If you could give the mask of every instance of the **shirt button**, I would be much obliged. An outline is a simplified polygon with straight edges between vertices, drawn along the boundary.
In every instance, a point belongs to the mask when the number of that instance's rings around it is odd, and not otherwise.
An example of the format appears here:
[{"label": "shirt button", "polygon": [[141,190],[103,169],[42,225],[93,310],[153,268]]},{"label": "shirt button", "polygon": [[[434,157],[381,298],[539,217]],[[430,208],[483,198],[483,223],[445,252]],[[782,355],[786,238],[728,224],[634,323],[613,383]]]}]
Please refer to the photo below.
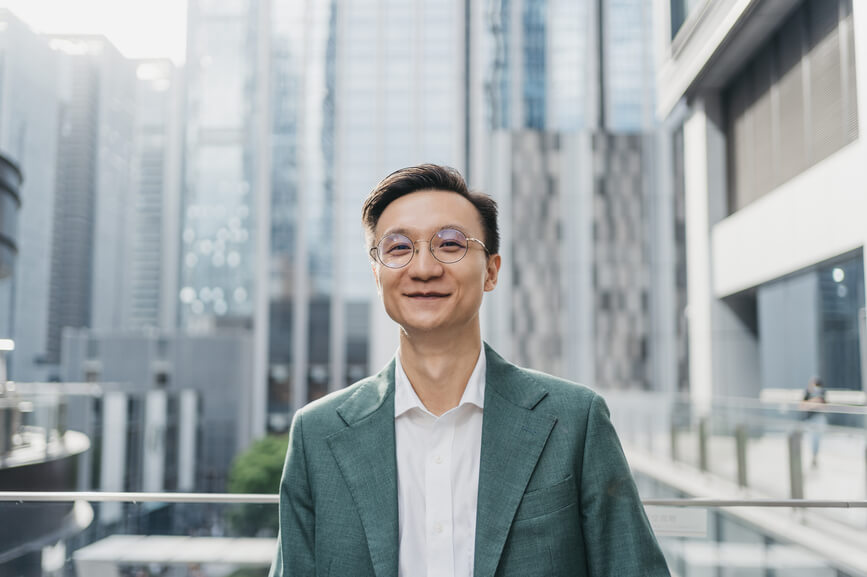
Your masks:
[{"label": "shirt button", "polygon": [[434,532],[437,534],[441,534],[443,531],[443,527],[441,523],[436,523],[434,526]]},{"label": "shirt button", "polygon": [[443,462],[443,458],[441,455],[437,455],[434,460],[436,464],[442,464]]}]

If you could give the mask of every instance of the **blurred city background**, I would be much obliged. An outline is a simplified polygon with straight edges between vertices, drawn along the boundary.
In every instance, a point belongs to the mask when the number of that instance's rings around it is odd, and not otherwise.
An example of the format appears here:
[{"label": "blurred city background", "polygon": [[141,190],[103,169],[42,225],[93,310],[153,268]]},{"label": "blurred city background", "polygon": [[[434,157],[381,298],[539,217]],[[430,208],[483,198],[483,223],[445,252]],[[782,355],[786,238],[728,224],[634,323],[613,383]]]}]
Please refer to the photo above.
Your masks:
[{"label": "blurred city background", "polygon": [[[380,179],[395,169],[428,161],[453,166],[500,204],[503,266],[499,285],[482,306],[483,337],[511,361],[586,384],[605,394],[644,497],[867,500],[865,266],[867,226],[867,150],[858,123],[867,113],[867,4],[844,0],[189,0],[175,3],[113,2],[105,13],[29,2],[0,2],[0,491],[275,493],[293,411],[380,369],[397,350],[397,332],[376,295],[360,218],[362,201]],[[94,502],[85,497],[54,503],[0,502],[0,576],[262,575],[273,553],[277,508],[272,504]],[[708,509],[704,533],[665,529],[691,512],[652,515],[674,576],[867,576],[867,509]],[[132,45],[136,22],[151,44]],[[126,28],[109,28],[127,8]]]}]

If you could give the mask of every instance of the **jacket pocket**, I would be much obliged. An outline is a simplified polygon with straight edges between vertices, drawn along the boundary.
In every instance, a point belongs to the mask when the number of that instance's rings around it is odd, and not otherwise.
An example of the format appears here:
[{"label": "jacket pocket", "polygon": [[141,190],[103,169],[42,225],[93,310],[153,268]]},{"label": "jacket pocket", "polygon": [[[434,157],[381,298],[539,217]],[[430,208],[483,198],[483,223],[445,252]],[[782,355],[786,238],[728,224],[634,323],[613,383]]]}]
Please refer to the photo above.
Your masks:
[{"label": "jacket pocket", "polygon": [[551,486],[531,491],[524,494],[515,515],[514,521],[525,520],[543,516],[560,510],[577,503],[577,492],[574,479],[572,474],[565,479]]}]

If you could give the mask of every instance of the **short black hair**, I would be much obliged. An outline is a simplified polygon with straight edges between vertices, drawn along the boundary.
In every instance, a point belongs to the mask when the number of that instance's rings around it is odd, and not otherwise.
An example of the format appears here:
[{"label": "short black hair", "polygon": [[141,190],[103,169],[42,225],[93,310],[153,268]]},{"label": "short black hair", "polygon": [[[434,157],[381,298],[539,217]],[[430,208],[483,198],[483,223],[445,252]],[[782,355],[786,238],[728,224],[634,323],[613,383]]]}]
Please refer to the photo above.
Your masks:
[{"label": "short black hair", "polygon": [[484,234],[484,242],[489,254],[499,254],[498,210],[496,202],[489,195],[468,189],[466,182],[458,170],[451,167],[432,164],[422,164],[397,170],[385,177],[370,193],[364,203],[362,213],[362,219],[366,232],[368,243],[372,248],[374,240],[374,231],[381,216],[388,205],[397,199],[410,193],[425,190],[441,190],[453,192],[469,200],[478,211]]}]

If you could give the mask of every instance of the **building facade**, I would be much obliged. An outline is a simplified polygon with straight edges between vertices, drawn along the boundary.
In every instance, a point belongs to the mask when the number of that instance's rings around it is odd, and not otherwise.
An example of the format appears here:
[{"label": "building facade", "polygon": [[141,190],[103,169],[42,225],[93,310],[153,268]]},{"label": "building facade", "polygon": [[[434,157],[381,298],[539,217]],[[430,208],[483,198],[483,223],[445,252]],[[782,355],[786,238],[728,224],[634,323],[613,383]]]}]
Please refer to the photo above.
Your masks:
[{"label": "building facade", "polygon": [[360,216],[364,199],[382,178],[397,169],[426,162],[450,165],[464,172],[466,165],[466,139],[467,9],[469,4],[463,0],[413,2],[356,0],[337,4],[336,27],[336,79],[334,197],[335,215],[332,229],[334,238],[331,355],[328,380],[330,389],[339,388],[381,368],[393,355],[398,345],[398,329],[386,314],[377,295]]},{"label": "building facade", "polygon": [[22,168],[28,177],[23,190],[29,200],[23,203],[19,274],[9,296],[15,302],[2,310],[18,348],[10,359],[11,376],[20,381],[42,381],[59,378],[62,333],[65,327],[97,327],[105,331],[169,325],[175,301],[164,298],[169,292],[177,294],[176,243],[165,240],[178,237],[176,220],[180,157],[177,144],[179,125],[177,105],[181,84],[174,66],[166,61],[128,61],[102,36],[42,36],[33,32],[10,12],[1,12],[0,46],[3,50],[0,146],[21,155]]},{"label": "building facade", "polygon": [[19,215],[16,264],[12,278],[0,286],[0,325],[5,327],[3,337],[15,340],[16,350],[8,356],[9,377],[20,381],[47,378],[46,361],[48,335],[49,283],[51,271],[52,231],[57,150],[58,59],[46,40],[31,30],[13,14],[0,9],[0,142],[0,151],[15,158],[26,178],[20,191],[22,199]]},{"label": "building facade", "polygon": [[247,330],[256,342],[253,376],[245,390],[252,401],[248,423],[255,438],[265,432],[267,424],[268,335],[269,328],[268,265],[271,239],[269,217],[271,211],[272,149],[270,82],[271,1],[238,2],[223,0],[214,2],[193,1],[188,4],[186,78],[183,114],[185,128],[182,145],[183,175],[178,219],[180,235],[176,325],[180,330],[201,334],[218,334],[224,331]]},{"label": "building facade", "polygon": [[503,267],[497,290],[488,297],[485,309],[486,338],[515,362],[604,388],[669,388],[671,330],[657,325],[657,312],[672,296],[672,290],[654,280],[666,262],[652,259],[648,248],[660,210],[654,178],[653,64],[649,28],[651,13],[645,3],[613,0],[570,2],[528,0],[471,6],[470,109],[470,179],[473,186],[492,193],[500,205],[503,231]]},{"label": "building facade", "polygon": [[756,396],[764,388],[803,388],[811,377],[820,376],[829,388],[860,389],[865,388],[864,263],[866,196],[858,183],[863,181],[865,147],[858,128],[867,108],[863,79],[867,77],[867,9],[851,0],[813,1],[757,1],[747,2],[656,2],[658,23],[658,113],[664,120],[672,157],[661,169],[684,193],[689,359],[689,389],[694,398],[707,405],[713,395]]},{"label": "building facade", "polygon": [[[20,196],[20,190],[22,175],[16,163],[0,154],[0,286],[3,290],[0,294],[0,307],[7,311],[8,315],[14,318],[11,307],[13,303],[12,298],[14,291],[14,279],[15,266],[18,249],[18,214],[21,205]],[[8,361],[5,355],[14,350],[14,340],[9,338],[13,328],[9,321],[0,322],[0,338],[2,342],[0,349],[0,383],[5,383],[8,377]]]},{"label": "building facade", "polygon": [[181,252],[178,321],[180,327],[203,330],[221,325],[251,326],[254,309],[255,235],[257,185],[255,181],[256,155],[262,153],[255,145],[255,127],[252,115],[258,69],[256,65],[256,2],[191,2],[189,6],[188,29],[187,83],[185,104],[184,179],[181,209]]},{"label": "building facade", "polygon": [[122,328],[126,330],[152,328],[173,329],[177,312],[178,238],[178,218],[181,160],[180,139],[181,135],[180,110],[182,91],[181,72],[169,60],[140,60],[133,62],[136,70],[134,135],[130,173],[130,195],[126,207],[126,221],[129,225],[125,259],[126,289],[124,295]]},{"label": "building facade", "polygon": [[135,89],[135,68],[102,36],[53,36],[50,41],[58,56],[59,95],[57,125],[57,166],[55,182],[47,340],[45,363],[54,367],[47,377],[57,379],[60,360],[62,331],[68,327],[91,327],[103,330],[119,330],[123,322],[123,297],[128,291],[125,259],[130,230],[127,209],[130,191],[130,169],[133,145]]},{"label": "building facade", "polygon": [[[70,408],[70,417],[76,427],[104,445],[100,452],[114,451],[99,474],[82,472],[81,487],[100,487],[104,490],[193,490],[209,492],[225,491],[228,471],[233,458],[251,442],[250,397],[248,387],[252,373],[252,338],[246,331],[225,332],[214,335],[194,335],[155,331],[146,336],[138,332],[107,332],[69,329],[64,334],[62,376],[63,383],[93,383],[100,386],[100,412],[85,402]],[[129,430],[134,440],[118,444],[116,437],[107,432],[112,429]],[[100,470],[87,455],[88,466]],[[135,463],[134,470],[126,471],[126,463]],[[193,426],[194,438],[189,438],[188,426]],[[146,435],[159,436],[152,442],[146,439]],[[193,394],[195,402],[184,396]]]},{"label": "building facade", "polygon": [[[463,168],[464,148],[464,3],[272,2],[230,3],[244,13],[232,21],[247,34],[245,48],[229,51],[230,61],[206,74],[200,62],[210,62],[204,22],[210,19],[196,2],[191,5],[191,63],[187,109],[194,116],[214,91],[201,88],[208,73],[216,79],[244,73],[252,80],[232,90],[234,101],[265,103],[267,119],[245,117],[233,135],[248,134],[230,146],[253,141],[243,179],[258,178],[259,185],[249,185],[270,216],[264,240],[253,252],[271,255],[257,262],[255,278],[268,280],[260,286],[241,287],[254,299],[251,315],[254,335],[265,331],[263,376],[267,381],[267,421],[271,430],[285,429],[292,411],[324,394],[362,378],[391,357],[397,345],[397,332],[376,298],[360,218],[362,201],[375,184],[390,171],[429,160]],[[193,173],[195,166],[211,166],[193,158],[204,145],[205,131],[193,117],[188,123],[185,196],[191,200],[202,176]],[[201,288],[182,279],[181,288],[181,327],[201,300]],[[198,233],[183,224],[183,247],[196,267],[202,266]],[[257,157],[260,142],[268,142],[268,155]],[[209,173],[214,183],[236,178]],[[215,14],[214,21],[228,27],[226,15]],[[245,213],[244,207],[226,208],[226,214]],[[185,223],[191,222],[190,208],[183,208]],[[224,38],[215,32],[213,43],[224,44]],[[263,232],[260,228],[248,231],[258,239]],[[188,267],[184,254],[181,267]]]}]

